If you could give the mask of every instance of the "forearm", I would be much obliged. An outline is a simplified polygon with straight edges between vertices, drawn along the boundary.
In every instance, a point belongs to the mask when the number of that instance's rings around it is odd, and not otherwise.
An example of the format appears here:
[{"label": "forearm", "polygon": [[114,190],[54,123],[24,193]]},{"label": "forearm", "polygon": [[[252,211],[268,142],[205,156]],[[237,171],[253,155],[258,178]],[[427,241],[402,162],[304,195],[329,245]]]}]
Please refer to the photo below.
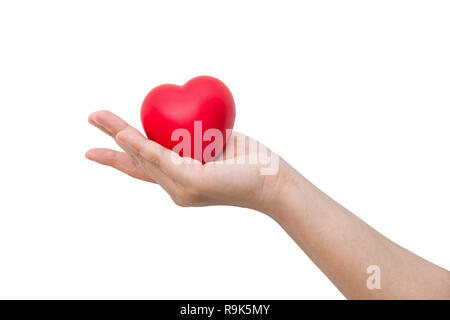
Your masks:
[{"label": "forearm", "polygon": [[[137,130],[115,115],[107,111],[93,113],[89,118],[89,122],[111,136],[126,153],[105,149],[92,149],[86,155],[89,159],[110,166],[139,179],[157,183],[163,187],[177,204],[183,206],[221,205],[225,204],[252,208],[266,213],[279,223],[314,262],[348,298],[450,298],[450,277],[449,272],[430,263],[391,242],[319,190],[280,158],[278,174],[261,176],[261,168],[256,164],[241,165],[239,161],[244,158],[256,157],[254,148],[237,148],[227,161],[217,161],[203,166],[192,162],[184,163],[181,158],[173,161],[177,154],[146,138]],[[372,265],[379,266],[381,273],[381,290],[369,290],[366,285],[368,276],[366,269]],[[245,141],[250,138],[237,133],[232,133],[238,141]]]},{"label": "forearm", "polygon": [[[450,298],[450,272],[435,265],[423,259],[394,243],[379,233],[318,189],[293,169],[288,167],[281,175],[285,175],[290,178],[280,178],[284,181],[279,186],[279,201],[266,212],[277,221],[311,259],[327,276],[347,298],[358,299],[383,298],[388,299],[403,299],[426,298],[437,299]],[[366,283],[369,276],[366,271],[371,264],[380,267],[381,289],[369,290]]]}]

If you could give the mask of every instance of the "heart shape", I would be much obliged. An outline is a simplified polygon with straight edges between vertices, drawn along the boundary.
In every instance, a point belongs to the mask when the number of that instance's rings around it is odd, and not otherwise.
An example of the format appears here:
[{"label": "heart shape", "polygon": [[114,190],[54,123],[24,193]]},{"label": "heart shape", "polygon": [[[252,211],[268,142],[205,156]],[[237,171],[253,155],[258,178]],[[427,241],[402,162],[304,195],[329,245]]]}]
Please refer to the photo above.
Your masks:
[{"label": "heart shape", "polygon": [[[171,84],[164,84],[156,87],[148,93],[141,107],[141,121],[145,132],[148,138],[178,153],[184,157],[188,156],[204,163],[210,161],[216,156],[223,151],[233,128],[235,117],[235,104],[230,90],[218,79],[208,76],[199,76],[188,81],[182,86]],[[214,144],[214,148],[207,146]],[[209,144],[204,141],[211,141]]]}]

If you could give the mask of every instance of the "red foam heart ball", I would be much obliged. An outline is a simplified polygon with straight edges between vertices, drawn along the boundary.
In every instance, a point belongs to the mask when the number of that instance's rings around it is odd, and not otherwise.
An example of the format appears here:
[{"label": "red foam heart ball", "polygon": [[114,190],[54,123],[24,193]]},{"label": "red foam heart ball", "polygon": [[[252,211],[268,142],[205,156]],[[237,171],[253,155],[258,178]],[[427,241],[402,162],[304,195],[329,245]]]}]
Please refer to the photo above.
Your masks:
[{"label": "red foam heart ball", "polygon": [[148,93],[141,107],[141,119],[144,130],[148,138],[178,153],[184,157],[188,156],[204,163],[210,161],[224,149],[234,124],[235,118],[235,104],[230,90],[218,79],[208,76],[199,76],[188,81],[182,86],[167,84],[157,86]]}]

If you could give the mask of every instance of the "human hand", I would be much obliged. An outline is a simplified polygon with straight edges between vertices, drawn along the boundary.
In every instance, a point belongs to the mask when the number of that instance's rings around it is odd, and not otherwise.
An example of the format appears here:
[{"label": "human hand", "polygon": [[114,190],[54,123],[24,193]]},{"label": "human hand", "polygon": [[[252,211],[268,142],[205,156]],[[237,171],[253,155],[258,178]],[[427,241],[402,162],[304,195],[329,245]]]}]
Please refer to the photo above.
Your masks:
[{"label": "human hand", "polygon": [[[143,136],[139,131],[128,124],[118,116],[108,111],[99,111],[90,115],[87,121],[112,137],[125,152],[121,152],[109,149],[98,148],[89,150],[86,154],[87,158],[101,164],[107,165],[138,179],[159,184],[171,197],[177,205],[188,206],[228,205],[246,207],[268,213],[275,200],[284,176],[283,171],[286,165],[281,159],[274,174],[261,174],[267,165],[248,161],[259,157],[256,153],[266,149],[258,143],[259,151],[248,146],[256,142],[250,138],[238,133],[233,133],[228,142],[245,141],[244,147],[234,147],[232,152],[225,152],[214,161],[203,164],[190,158],[182,158],[176,153]],[[278,158],[275,154],[270,152],[270,159]]]}]

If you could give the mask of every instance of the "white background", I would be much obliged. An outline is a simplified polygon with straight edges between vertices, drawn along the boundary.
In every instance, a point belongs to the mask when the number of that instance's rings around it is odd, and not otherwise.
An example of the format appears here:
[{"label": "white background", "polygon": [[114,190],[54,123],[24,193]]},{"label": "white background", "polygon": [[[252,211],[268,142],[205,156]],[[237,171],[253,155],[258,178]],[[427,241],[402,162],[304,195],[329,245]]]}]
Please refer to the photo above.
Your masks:
[{"label": "white background", "polygon": [[237,108],[236,129],[260,140],[283,157],[320,188],[391,239],[431,261],[449,270],[450,158],[450,2],[444,1],[129,1],[0,1],[0,131],[2,144],[0,174],[0,298],[239,298],[339,299],[343,297],[274,221],[257,212],[233,207],[177,208],[157,185],[141,182],[85,159],[84,152],[91,147],[114,147],[113,141],[86,122],[90,112],[108,108],[140,129],[139,108],[149,89],[166,82],[181,84],[196,75],[208,74],[223,80],[233,92]]}]

